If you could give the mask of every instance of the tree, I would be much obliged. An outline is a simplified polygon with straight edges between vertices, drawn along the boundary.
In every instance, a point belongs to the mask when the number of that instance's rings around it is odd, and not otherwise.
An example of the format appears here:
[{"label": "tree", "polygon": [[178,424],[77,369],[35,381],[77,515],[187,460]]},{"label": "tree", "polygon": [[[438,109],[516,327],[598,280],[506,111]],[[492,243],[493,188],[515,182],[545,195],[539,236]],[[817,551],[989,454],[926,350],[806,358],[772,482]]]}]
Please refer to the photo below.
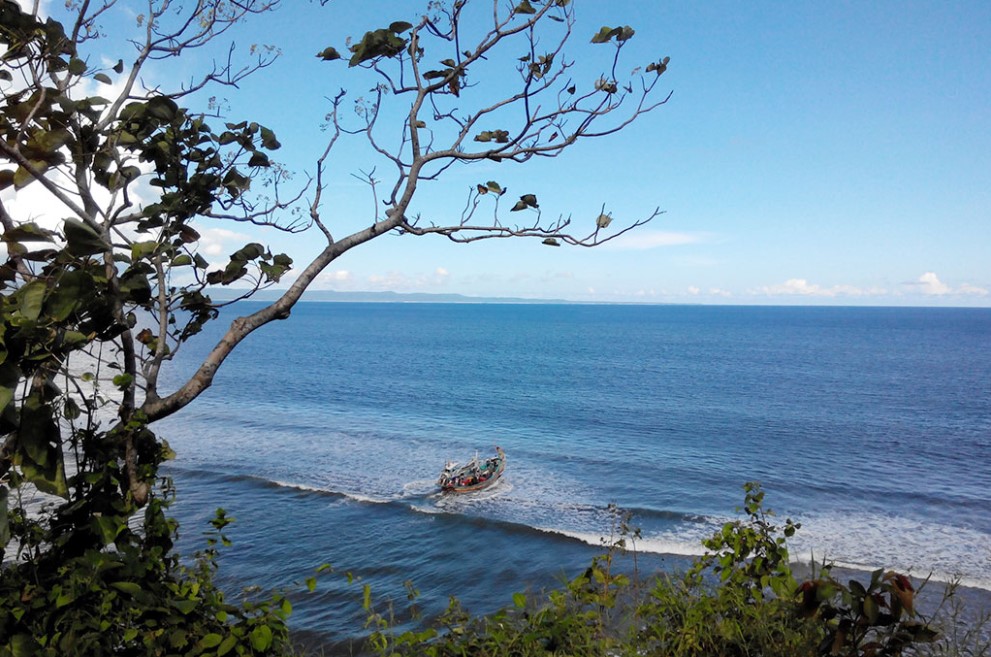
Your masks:
[{"label": "tree", "polygon": [[[467,190],[464,211],[455,219],[431,220],[411,210],[420,183],[441,179],[449,169],[489,161],[511,164],[559,155],[584,139],[609,136],[668,101],[656,93],[669,59],[643,63],[627,78],[620,76],[621,57],[635,30],[627,26],[600,29],[589,47],[611,49],[611,66],[596,79],[575,79],[565,49],[575,30],[575,12],[569,0],[523,0],[516,5],[474,2],[429,3],[424,14],[364,33],[342,53],[331,45],[316,53],[338,75],[359,68],[378,76],[371,97],[357,104],[359,124],[351,125],[341,114],[346,91],[330,99],[326,145],[305,185],[286,196],[286,168],[272,159],[280,144],[272,128],[226,116],[205,94],[218,86],[234,93],[240,82],[272,65],[278,50],[252,47],[249,61],[238,61],[234,47],[197,77],[170,87],[147,76],[150,65],[176,61],[232,38],[242,22],[279,9],[279,0],[203,0],[182,4],[149,0],[126,39],[134,47],[127,60],[104,64],[104,55],[118,47],[102,29],[117,0],[67,2],[60,21],[9,0],[0,0],[0,89],[0,190],[43,188],[65,217],[52,225],[0,205],[6,262],[0,269],[0,437],[0,546],[9,562],[0,575],[4,607],[0,616],[0,650],[16,654],[148,650],[266,652],[283,640],[285,609],[279,600],[254,607],[232,607],[209,583],[214,547],[204,552],[199,570],[184,568],[171,552],[175,524],[164,516],[172,483],[158,480],[158,465],[172,453],[149,425],[185,407],[210,386],[219,367],[240,342],[262,325],[285,318],[320,272],[351,249],[386,235],[440,236],[461,242],[498,238],[536,238],[549,245],[597,246],[655,218],[658,211],[618,228],[604,208],[584,233],[574,233],[571,218],[545,219],[534,189],[510,200],[499,181],[481,181]],[[233,285],[242,298],[279,283],[294,267],[293,259],[252,241],[215,267],[199,252],[200,230],[214,222],[241,222],[281,232],[316,231],[325,245],[311,261],[300,266],[278,299],[250,315],[237,318],[188,380],[168,394],[159,385],[159,375],[179,350],[219,313],[211,291]],[[340,141],[363,138],[392,172],[387,182],[364,173],[375,208],[360,229],[342,237],[335,234],[339,219],[324,206],[327,164]],[[492,84],[487,64],[514,61],[514,89]],[[177,619],[185,619],[184,635],[162,630]],[[142,524],[131,520],[143,508]]]}]

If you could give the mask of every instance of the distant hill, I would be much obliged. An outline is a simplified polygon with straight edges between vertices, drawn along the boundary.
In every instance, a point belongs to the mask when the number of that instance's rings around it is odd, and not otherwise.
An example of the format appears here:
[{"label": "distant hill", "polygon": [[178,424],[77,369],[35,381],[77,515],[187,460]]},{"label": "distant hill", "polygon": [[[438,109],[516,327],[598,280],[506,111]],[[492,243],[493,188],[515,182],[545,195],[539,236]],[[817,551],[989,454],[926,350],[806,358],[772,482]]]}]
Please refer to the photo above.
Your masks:
[{"label": "distant hill", "polygon": [[[484,304],[496,303],[503,304],[564,304],[573,302],[557,299],[532,299],[512,297],[477,297],[458,294],[402,293],[389,291],[379,292],[372,291],[360,292],[353,292],[318,290],[307,290],[302,297],[301,301],[332,302],[370,302],[419,303]],[[257,292],[252,298],[258,301],[273,301],[284,292],[284,290],[270,289]],[[210,295],[218,301],[236,297],[239,290],[233,289],[225,290],[211,290]]]}]

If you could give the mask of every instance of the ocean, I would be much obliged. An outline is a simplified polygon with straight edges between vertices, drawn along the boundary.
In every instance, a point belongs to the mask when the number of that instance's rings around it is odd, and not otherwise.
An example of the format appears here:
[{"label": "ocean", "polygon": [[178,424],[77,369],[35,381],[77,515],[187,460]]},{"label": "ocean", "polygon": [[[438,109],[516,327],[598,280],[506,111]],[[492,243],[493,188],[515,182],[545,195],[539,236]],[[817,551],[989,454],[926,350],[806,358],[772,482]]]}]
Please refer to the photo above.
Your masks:
[{"label": "ocean", "polygon": [[[478,614],[511,604],[513,592],[544,588],[581,573],[617,528],[610,504],[629,512],[642,537],[635,544],[640,570],[678,569],[703,550],[700,541],[738,513],[745,481],[760,481],[779,520],[790,518],[803,525],[789,545],[796,560],[825,559],[854,569],[892,568],[991,592],[991,309],[490,304],[300,303],[289,320],[266,326],[237,348],[202,398],[156,427],[179,455],[164,471],[175,479],[183,551],[202,548],[208,520],[219,506],[237,519],[229,532],[234,544],[221,557],[220,581],[235,599],[246,585],[287,589],[295,607],[290,626],[303,641],[336,650],[362,634],[361,587],[369,583],[377,599],[395,601],[398,614],[406,605],[405,582],[413,582],[426,615],[442,609],[453,594]],[[445,461],[490,455],[498,444],[507,453],[507,473],[493,488],[469,496],[440,496],[434,482]],[[178,353],[166,383],[186,376],[234,317],[260,307],[243,301]],[[324,562],[336,569],[309,594],[302,583]]]}]

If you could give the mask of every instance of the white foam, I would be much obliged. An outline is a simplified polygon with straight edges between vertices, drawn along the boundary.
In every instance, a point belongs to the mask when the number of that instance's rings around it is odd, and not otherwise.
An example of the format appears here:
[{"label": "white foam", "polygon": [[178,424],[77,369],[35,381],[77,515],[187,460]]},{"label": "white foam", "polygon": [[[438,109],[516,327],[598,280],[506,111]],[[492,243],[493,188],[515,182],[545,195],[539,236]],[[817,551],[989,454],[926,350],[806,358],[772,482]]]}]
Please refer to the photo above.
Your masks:
[{"label": "white foam", "polygon": [[354,501],[365,503],[384,504],[392,502],[392,499],[385,497],[378,497],[352,492],[341,491],[326,487],[302,483],[298,483],[275,480],[271,480],[272,483],[280,487],[303,491],[324,493],[340,495]]},{"label": "white foam", "polygon": [[[642,553],[685,556],[697,556],[703,554],[704,550],[700,543],[691,543],[672,539],[656,538],[627,539],[627,548]],[[622,537],[616,536],[607,536],[600,533],[575,531],[541,527],[535,529],[545,533],[560,535],[580,541],[591,546],[606,548],[618,541]]]}]

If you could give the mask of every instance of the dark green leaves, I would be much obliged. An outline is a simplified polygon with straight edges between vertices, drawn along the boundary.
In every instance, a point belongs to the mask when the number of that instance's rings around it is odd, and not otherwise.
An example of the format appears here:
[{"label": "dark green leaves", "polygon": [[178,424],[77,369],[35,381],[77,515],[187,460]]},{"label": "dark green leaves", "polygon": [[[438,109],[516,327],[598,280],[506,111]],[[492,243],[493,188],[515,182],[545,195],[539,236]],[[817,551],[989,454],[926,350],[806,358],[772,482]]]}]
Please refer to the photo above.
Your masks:
[{"label": "dark green leaves", "polygon": [[271,129],[261,126],[260,129],[260,133],[261,143],[263,147],[269,150],[278,150],[281,146],[280,142],[276,139],[275,133]]},{"label": "dark green leaves", "polygon": [[539,207],[537,201],[536,196],[532,194],[526,194],[521,196],[519,201],[511,209],[511,211],[520,211],[529,208],[538,209]]},{"label": "dark green leaves", "polygon": [[664,57],[663,59],[657,62],[649,64],[646,68],[646,72],[655,72],[658,76],[664,73],[667,69],[668,64],[671,58],[668,57]]},{"label": "dark green leaves", "polygon": [[41,280],[35,280],[26,284],[18,291],[17,295],[19,299],[19,308],[21,316],[29,320],[35,321],[39,318],[47,289],[45,282]]},{"label": "dark green leaves", "polygon": [[509,143],[509,132],[505,130],[494,130],[492,131],[483,131],[474,137],[474,141],[486,143],[494,141],[497,143]]},{"label": "dark green leaves", "polygon": [[324,61],[333,61],[341,58],[340,53],[333,47],[327,47],[322,51],[316,55],[316,56]]},{"label": "dark green leaves", "polygon": [[491,192],[499,196],[505,194],[507,190],[494,181],[488,181],[485,185],[479,184],[476,187],[478,194],[482,195]]},{"label": "dark green leaves", "polygon": [[[258,243],[251,243],[232,254],[229,262],[223,270],[217,270],[210,272],[207,276],[207,282],[211,284],[228,285],[242,278],[248,274],[248,264],[257,261],[257,268],[264,274],[266,282],[277,282],[283,274],[291,269],[292,259],[284,254],[277,254],[273,256],[264,246]],[[182,308],[186,308],[185,301]]]},{"label": "dark green leaves", "polygon": [[88,224],[71,217],[65,220],[63,228],[68,252],[76,256],[83,256],[92,255],[110,250],[110,245],[106,243],[97,231]]},{"label": "dark green leaves", "polygon": [[536,14],[536,10],[528,0],[523,0],[515,7],[514,12],[518,14],[531,15]]},{"label": "dark green leaves", "polygon": [[635,31],[632,27],[627,26],[611,28],[607,26],[603,26],[598,33],[592,36],[591,43],[596,44],[606,43],[614,38],[620,44],[630,39],[634,35]]},{"label": "dark green leaves", "polygon": [[397,32],[401,32],[412,27],[409,23],[392,23],[389,28],[366,32],[360,41],[351,47],[352,56],[348,66],[353,67],[367,61],[381,57],[393,57],[403,51],[407,44],[407,40],[397,36]]}]

